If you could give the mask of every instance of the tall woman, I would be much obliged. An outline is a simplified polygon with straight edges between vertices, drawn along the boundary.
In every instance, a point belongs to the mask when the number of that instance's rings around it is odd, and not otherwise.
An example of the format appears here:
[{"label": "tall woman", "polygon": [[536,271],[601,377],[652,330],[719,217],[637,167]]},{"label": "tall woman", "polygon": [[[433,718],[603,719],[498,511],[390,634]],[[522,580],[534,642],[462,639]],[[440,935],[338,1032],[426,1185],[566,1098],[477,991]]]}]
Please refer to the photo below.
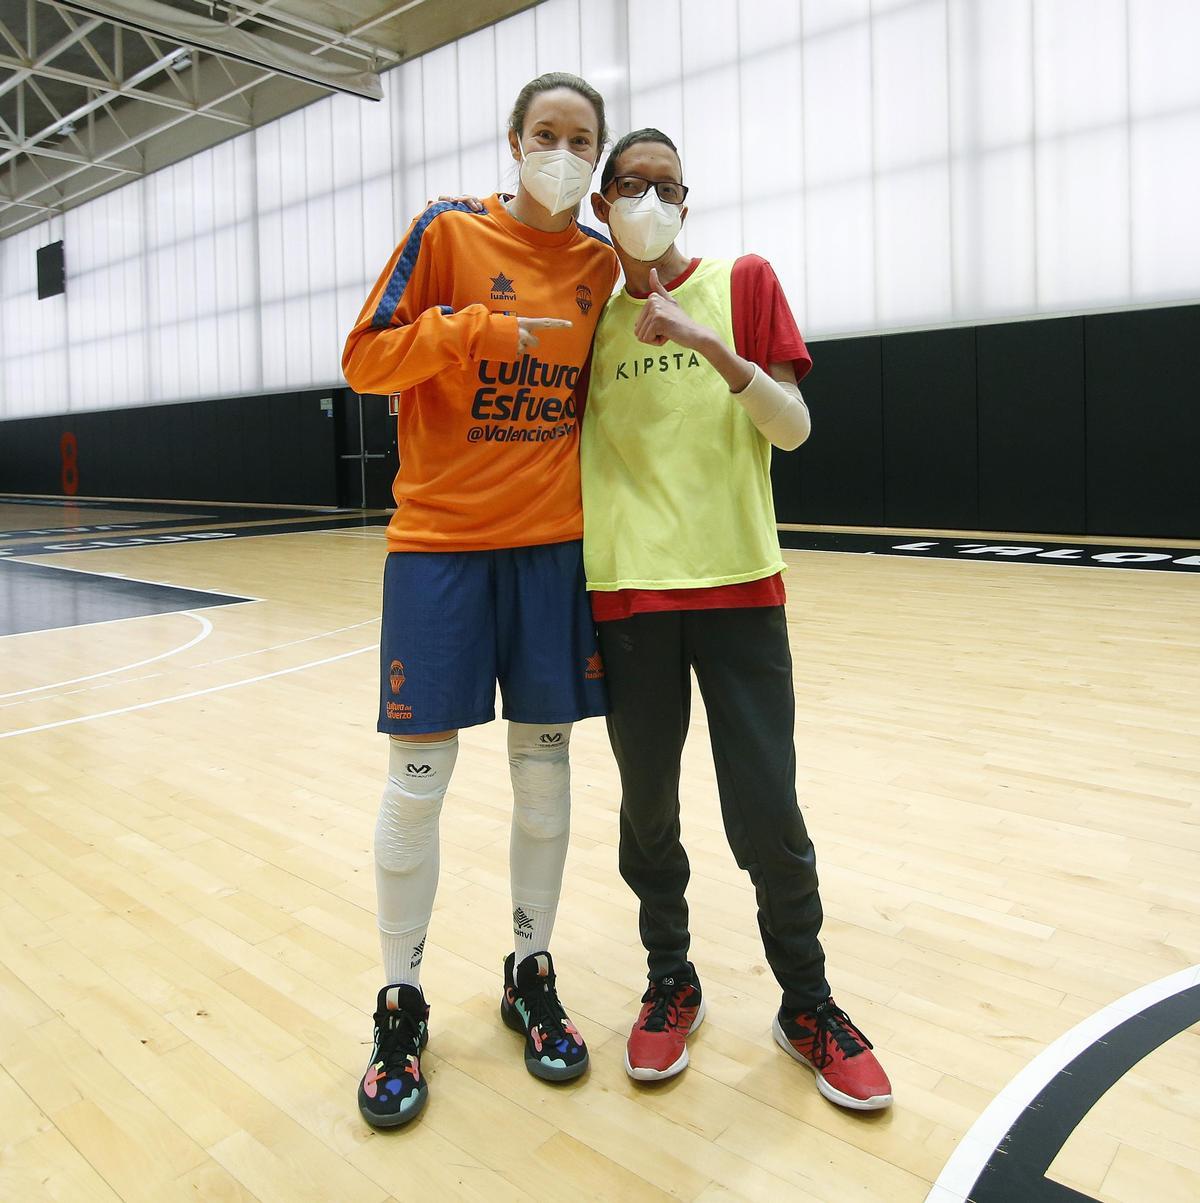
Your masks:
[{"label": "tall woman", "polygon": [[588,188],[606,136],[603,98],[584,81],[566,73],[550,73],[527,83],[514,103],[507,138],[521,178],[515,197],[492,195],[479,212],[462,201],[433,204],[415,219],[381,275],[346,343],[342,368],[352,388],[363,393],[402,393],[398,423],[400,456],[384,577],[379,730],[389,735],[389,769],[375,832],[378,919],[386,983],[378,993],[374,1048],[357,1096],[367,1122],[386,1128],[414,1119],[428,1099],[428,1086],[419,1066],[430,1013],[420,987],[420,970],[438,877],[439,815],[458,753],[458,731],[493,719],[496,683],[503,694],[514,804],[510,853],[514,951],[507,956],[501,1011],[506,1024],[525,1035],[525,1066],[541,1079],[575,1078],[587,1068],[587,1047],[558,1001],[550,945],[568,840],[570,803],[568,747],[574,720],[606,713],[603,675],[583,586],[581,550],[582,529],[575,388],[601,310],[619,271],[608,241],[575,223],[573,212]]}]

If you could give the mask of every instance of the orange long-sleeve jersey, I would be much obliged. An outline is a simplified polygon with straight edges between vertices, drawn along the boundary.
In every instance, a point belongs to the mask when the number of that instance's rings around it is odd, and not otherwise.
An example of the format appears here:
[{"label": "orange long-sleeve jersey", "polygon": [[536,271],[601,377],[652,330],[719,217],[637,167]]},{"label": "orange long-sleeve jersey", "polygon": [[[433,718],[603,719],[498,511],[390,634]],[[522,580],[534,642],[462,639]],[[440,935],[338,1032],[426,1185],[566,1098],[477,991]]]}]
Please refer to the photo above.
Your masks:
[{"label": "orange long-sleeve jersey", "polygon": [[[416,218],[378,280],[345,344],[342,365],[347,380],[358,393],[400,394],[398,433],[401,465],[392,489],[397,507],[387,530],[391,551],[482,550],[562,542],[583,537],[575,390],[599,317],[619,273],[616,256],[606,239],[573,223],[557,234],[539,231],[515,221],[495,194],[480,215],[457,201],[433,205]],[[572,328],[541,330],[536,351],[518,356],[517,316],[569,318]]]}]

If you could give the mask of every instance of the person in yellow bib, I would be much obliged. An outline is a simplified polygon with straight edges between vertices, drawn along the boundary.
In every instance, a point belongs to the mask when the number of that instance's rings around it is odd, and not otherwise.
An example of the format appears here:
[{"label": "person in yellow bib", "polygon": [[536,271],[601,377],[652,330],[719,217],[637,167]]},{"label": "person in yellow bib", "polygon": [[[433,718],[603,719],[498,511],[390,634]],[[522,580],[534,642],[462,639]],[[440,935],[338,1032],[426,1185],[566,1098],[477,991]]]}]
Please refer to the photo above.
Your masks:
[{"label": "person in yellow bib", "polygon": [[784,995],[772,1029],[782,1049],[815,1071],[818,1090],[834,1103],[856,1110],[878,1110],[892,1103],[891,1086],[867,1039],[831,998],[819,935],[822,919],[814,850],[796,800],[793,681],[770,472],[771,446],[791,451],[809,435],[809,416],[796,384],[812,362],[773,269],[757,255],[728,260],[686,258],[675,246],[688,194],[675,144],[659,130],[643,129],[619,139],[606,161],[592,206],[608,227],[625,273],[625,287],[607,303],[595,335],[581,446],[585,572],[610,689],[609,733],[621,778],[620,871],[640,900],[640,932],[648,953],[649,983],[626,1047],[626,1072],[647,1081],[673,1077],[688,1065],[687,1037],[704,1018],[705,1002],[697,972],[688,958],[688,859],[680,839],[680,758],[689,722],[691,669],[695,671],[707,712],[724,824],[738,864],[752,877],[765,953]]}]

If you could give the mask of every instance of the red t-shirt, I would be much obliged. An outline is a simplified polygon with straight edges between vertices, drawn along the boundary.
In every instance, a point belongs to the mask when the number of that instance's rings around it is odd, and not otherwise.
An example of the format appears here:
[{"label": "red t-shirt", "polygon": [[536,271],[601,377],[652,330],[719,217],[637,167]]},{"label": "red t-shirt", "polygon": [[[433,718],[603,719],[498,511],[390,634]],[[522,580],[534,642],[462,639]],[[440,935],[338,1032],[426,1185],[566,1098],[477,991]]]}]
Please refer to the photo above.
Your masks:
[{"label": "red t-shirt", "polygon": [[[756,255],[745,255],[735,260],[731,277],[731,319],[736,353],[767,371],[772,363],[792,362],[799,382],[810,369],[813,363],[779,282],[768,261]],[[654,590],[633,589],[591,593],[593,615],[596,622],[620,620],[639,613],[688,610],[765,607],[784,604],[786,597],[781,572],[763,579],[732,585],[690,589]],[[670,292],[685,282],[702,260],[694,258],[682,274],[664,286]],[[630,295],[641,298],[646,295],[631,291]]]}]

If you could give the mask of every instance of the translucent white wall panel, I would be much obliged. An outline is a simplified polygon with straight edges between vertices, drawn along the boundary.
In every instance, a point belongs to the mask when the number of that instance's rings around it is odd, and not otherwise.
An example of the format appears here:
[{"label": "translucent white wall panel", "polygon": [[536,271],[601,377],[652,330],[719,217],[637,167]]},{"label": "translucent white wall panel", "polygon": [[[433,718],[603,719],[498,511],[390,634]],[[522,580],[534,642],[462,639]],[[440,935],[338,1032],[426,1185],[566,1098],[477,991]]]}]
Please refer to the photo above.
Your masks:
[{"label": "translucent white wall panel", "polygon": [[[396,226],[401,232],[405,229],[431,196],[426,187],[425,174],[425,147],[422,79],[423,59],[400,65],[391,75],[397,79],[396,94],[398,109],[400,157],[400,183]],[[386,259],[386,253],[381,260],[377,253],[378,271]]]},{"label": "translucent white wall panel", "polygon": [[715,0],[689,0],[686,19],[680,30],[681,61],[685,65],[682,80],[683,122],[678,128],[661,127],[680,146],[687,183],[703,195],[706,210],[741,204],[742,117],[738,52],[738,8]]},{"label": "translucent white wall panel", "polygon": [[1056,0],[1052,3],[1033,3],[1033,36],[1037,129],[1040,137],[1073,132],[1125,121],[1128,102],[1126,83],[1127,67],[1126,0]]},{"label": "translucent white wall panel", "polygon": [[875,328],[874,228],[874,199],[870,179],[834,186],[830,184],[806,194],[805,244],[807,336],[825,331],[844,332]]},{"label": "translucent white wall panel", "polygon": [[949,118],[953,151],[956,158],[975,155],[983,151],[1031,141],[1033,135],[1034,95],[1031,6],[1008,0],[949,0]]},{"label": "translucent white wall panel", "polygon": [[[752,250],[771,259],[808,336],[1200,299],[1200,5],[1191,0],[577,0],[550,0],[385,74],[382,104],[333,96],[0,243],[0,416],[337,383],[341,340],[409,221],[439,194],[514,188],[517,176],[504,133],[519,88],[543,70],[576,70],[604,93],[613,137],[639,126],[656,125],[679,141],[692,196],[681,244],[687,253],[731,256]],[[67,296],[37,302],[34,251],[60,236],[67,242]]]},{"label": "translucent white wall panel", "polygon": [[1132,234],[1132,292],[1135,299],[1144,300],[1173,296],[1182,299],[1197,296],[1200,273],[1200,108],[1179,115],[1136,123],[1133,133],[1131,174]]},{"label": "translucent white wall panel", "polygon": [[738,133],[741,168],[743,250],[763,255],[772,263],[800,323],[805,324],[804,238],[805,214],[803,191],[805,180],[805,152],[803,130],[803,58],[801,38],[801,6],[786,0],[773,0],[769,3],[740,4],[738,33],[739,49],[740,129]]},{"label": "translucent white wall panel", "polygon": [[874,168],[871,40],[868,26],[858,25],[805,40],[803,66],[805,165],[807,185],[811,189],[868,177]]},{"label": "translucent white wall panel", "polygon": [[[537,26],[535,12],[527,10],[495,26],[495,90],[498,121],[501,131],[505,130],[517,96],[525,84],[539,73],[537,62]],[[507,138],[497,143],[497,185],[510,191],[515,188],[519,169],[512,159]]]},{"label": "translucent white wall panel", "polygon": [[627,15],[623,4],[611,3],[580,3],[581,75],[604,96],[610,140],[614,140],[629,129]]},{"label": "translucent white wall panel", "polygon": [[1036,306],[1036,249],[1034,235],[1034,180],[1032,147],[1027,144],[971,156],[969,164],[956,159],[953,178],[953,252],[955,313],[1006,316],[1032,312]]},{"label": "translucent white wall panel", "polygon": [[[799,6],[803,11],[804,33],[806,39],[814,39],[826,32],[864,23],[868,20],[871,8],[870,0],[804,0]],[[745,0],[750,4],[754,0]]]},{"label": "translucent white wall panel", "polygon": [[953,308],[952,290],[951,241],[947,236],[950,218],[949,177],[946,163],[881,174],[875,191],[877,321],[883,328],[933,323]]},{"label": "translucent white wall panel", "polygon": [[545,0],[533,10],[536,34],[536,61],[538,74],[556,71],[565,71],[580,75],[581,64],[579,0]]},{"label": "translucent white wall panel", "polygon": [[501,130],[508,112],[500,113],[496,92],[496,53],[494,28],[488,28],[458,41],[458,105],[461,146],[461,175],[466,193],[485,196],[496,190],[500,181],[499,153],[501,145]]},{"label": "translucent white wall panel", "polygon": [[1129,167],[1127,131],[1123,126],[1039,142],[1035,159],[1037,222],[1037,295],[1039,306],[1053,311],[1079,307],[1117,305],[1130,298]]},{"label": "translucent white wall panel", "polygon": [[1193,0],[1128,0],[1129,20],[1129,61],[1131,113],[1135,119],[1200,107],[1200,5]]},{"label": "translucent white wall panel", "polygon": [[424,157],[426,185],[429,190],[418,207],[440,195],[456,195],[462,192],[459,126],[459,77],[456,45],[451,44],[422,57],[422,109],[424,117]]},{"label": "translucent white wall panel", "polygon": [[946,161],[949,131],[946,26],[944,0],[926,0],[922,3],[882,15],[874,23],[872,38],[872,80],[874,163],[880,173]]},{"label": "translucent white wall panel", "polygon": [[684,125],[683,102],[681,83],[683,75],[681,0],[665,0],[652,4],[640,4],[628,0],[628,50],[631,128],[656,127],[676,139]]}]

